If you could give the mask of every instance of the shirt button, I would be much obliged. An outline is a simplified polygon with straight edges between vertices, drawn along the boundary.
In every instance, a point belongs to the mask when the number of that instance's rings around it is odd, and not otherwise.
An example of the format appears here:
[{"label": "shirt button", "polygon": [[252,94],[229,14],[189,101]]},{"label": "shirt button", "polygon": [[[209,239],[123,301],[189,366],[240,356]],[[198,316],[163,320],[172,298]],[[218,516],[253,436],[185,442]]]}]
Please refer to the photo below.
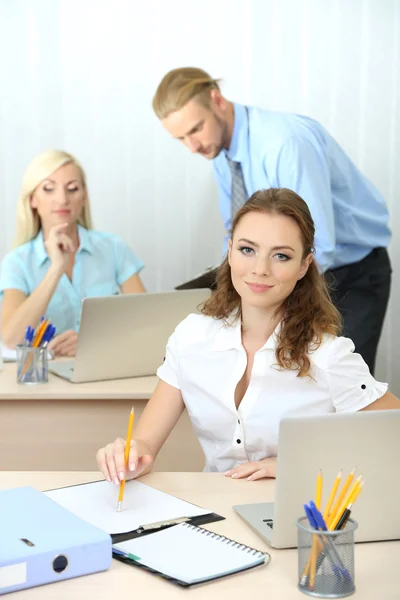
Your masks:
[{"label": "shirt button", "polygon": [[361,389],[364,389],[362,390],[366,389],[366,385],[364,384],[362,384],[361,387]]},{"label": "shirt button", "polygon": [[238,439],[236,440],[239,445],[241,442],[241,441],[242,440]]},{"label": "shirt button", "polygon": [[240,426],[240,419],[238,419],[238,423]]}]

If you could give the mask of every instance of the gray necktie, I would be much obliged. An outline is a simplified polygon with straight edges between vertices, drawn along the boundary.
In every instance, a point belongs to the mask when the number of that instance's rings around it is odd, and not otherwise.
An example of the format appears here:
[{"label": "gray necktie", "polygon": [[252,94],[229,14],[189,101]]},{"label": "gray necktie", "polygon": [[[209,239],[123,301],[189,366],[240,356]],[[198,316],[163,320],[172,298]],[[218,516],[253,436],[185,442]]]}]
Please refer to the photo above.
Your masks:
[{"label": "gray necktie", "polygon": [[245,186],[241,164],[238,162],[236,162],[227,157],[228,163],[230,167],[231,171],[232,179],[231,200],[231,204],[232,218],[233,219],[237,211],[241,208],[248,198],[248,195]]}]

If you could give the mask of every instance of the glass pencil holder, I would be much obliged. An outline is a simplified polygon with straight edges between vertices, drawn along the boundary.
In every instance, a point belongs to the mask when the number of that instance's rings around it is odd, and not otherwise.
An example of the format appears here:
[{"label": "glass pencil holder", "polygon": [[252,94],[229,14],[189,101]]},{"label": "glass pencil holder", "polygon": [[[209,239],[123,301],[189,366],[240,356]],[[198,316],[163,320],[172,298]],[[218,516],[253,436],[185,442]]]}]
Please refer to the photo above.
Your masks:
[{"label": "glass pencil holder", "polygon": [[354,533],[359,524],[350,518],[343,529],[335,531],[323,531],[312,529],[306,517],[301,517],[296,522],[298,533],[298,587],[303,593],[320,598],[342,598],[352,595],[355,591],[354,566]]},{"label": "glass pencil holder", "polygon": [[48,383],[48,360],[47,349],[39,347],[36,348],[23,345],[17,345],[16,350],[17,382],[21,384],[28,384],[28,385],[44,383]]}]

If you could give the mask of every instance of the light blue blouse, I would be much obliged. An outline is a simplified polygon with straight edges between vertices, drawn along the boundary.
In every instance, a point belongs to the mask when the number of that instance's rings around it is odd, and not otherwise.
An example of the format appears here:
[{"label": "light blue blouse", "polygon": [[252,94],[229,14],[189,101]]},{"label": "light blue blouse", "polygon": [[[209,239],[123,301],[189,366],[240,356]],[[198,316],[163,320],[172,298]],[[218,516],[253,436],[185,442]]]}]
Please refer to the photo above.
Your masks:
[{"label": "light blue blouse", "polygon": [[[113,234],[90,230],[78,225],[78,232],[80,244],[75,256],[72,280],[64,273],[61,278],[46,311],[46,318],[49,318],[59,333],[70,329],[79,330],[81,306],[83,298],[91,296],[105,296],[119,293],[121,285],[133,275],[140,272],[145,265],[135,255],[128,245]],[[34,291],[46,275],[50,265],[50,261],[44,246],[42,232],[39,233],[36,238],[8,253],[2,261],[0,271],[0,300],[5,289],[18,289],[28,296]]]}]

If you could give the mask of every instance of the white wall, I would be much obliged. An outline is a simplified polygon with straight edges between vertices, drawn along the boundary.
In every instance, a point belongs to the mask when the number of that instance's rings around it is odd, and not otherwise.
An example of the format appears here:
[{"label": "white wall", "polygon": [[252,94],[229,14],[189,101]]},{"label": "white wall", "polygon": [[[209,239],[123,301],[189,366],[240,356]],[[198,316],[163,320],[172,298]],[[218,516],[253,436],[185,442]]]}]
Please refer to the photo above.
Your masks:
[{"label": "white wall", "polygon": [[96,228],[115,232],[128,241],[147,265],[142,277],[149,290],[169,288],[220,259],[222,232],[211,165],[200,157],[191,156],[179,143],[169,139],[152,113],[151,98],[160,79],[169,69],[186,65],[200,66],[223,80],[223,90],[229,99],[269,108],[304,113],[321,121],[384,194],[390,207],[394,238],[390,248],[395,271],[390,311],[379,353],[378,374],[400,395],[400,373],[396,366],[396,341],[400,336],[400,321],[396,309],[400,302],[399,209],[395,200],[400,198],[400,1],[392,0],[145,0],[0,0],[0,259],[9,248],[13,237],[15,206],[24,169],[34,154],[54,146],[74,153],[86,167]]}]

